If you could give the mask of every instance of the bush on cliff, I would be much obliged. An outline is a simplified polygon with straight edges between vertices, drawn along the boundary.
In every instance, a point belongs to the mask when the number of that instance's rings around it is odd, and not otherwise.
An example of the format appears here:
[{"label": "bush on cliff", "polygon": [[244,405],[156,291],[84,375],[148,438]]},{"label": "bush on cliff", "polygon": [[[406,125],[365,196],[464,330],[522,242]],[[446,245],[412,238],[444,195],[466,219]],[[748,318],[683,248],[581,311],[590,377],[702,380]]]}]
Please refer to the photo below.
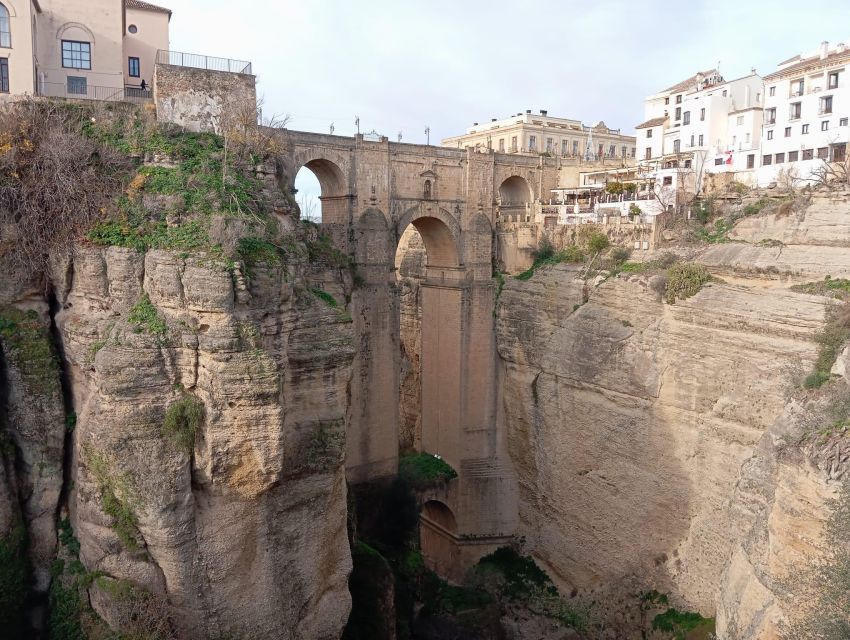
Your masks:
[{"label": "bush on cliff", "polygon": [[203,403],[197,397],[185,394],[167,408],[161,430],[163,435],[167,438],[181,451],[190,456],[194,449],[196,434],[203,421],[204,413]]},{"label": "bush on cliff", "polygon": [[424,452],[418,452],[401,456],[399,463],[399,476],[408,482],[415,490],[422,490],[446,483],[450,480],[457,477],[457,472],[447,463],[437,456]]},{"label": "bush on cliff", "polygon": [[670,305],[679,300],[686,299],[698,293],[704,285],[712,279],[710,273],[704,265],[692,263],[675,264],[667,269],[667,282],[665,299]]},{"label": "bush on cliff", "polygon": [[804,387],[808,389],[818,388],[831,379],[831,370],[836,361],[839,354],[850,339],[850,306],[847,302],[839,304],[834,304],[827,309],[826,318],[826,323],[822,330],[816,335],[815,339],[819,346],[818,356],[815,363],[813,372],[807,376],[804,382]]}]

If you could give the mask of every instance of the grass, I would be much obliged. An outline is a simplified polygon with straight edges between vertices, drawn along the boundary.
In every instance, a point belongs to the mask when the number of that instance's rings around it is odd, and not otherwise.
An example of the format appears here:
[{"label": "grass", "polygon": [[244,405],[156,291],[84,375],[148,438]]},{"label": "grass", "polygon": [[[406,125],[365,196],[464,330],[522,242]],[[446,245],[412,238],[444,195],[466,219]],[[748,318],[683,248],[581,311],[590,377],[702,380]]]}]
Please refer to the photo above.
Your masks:
[{"label": "grass", "polygon": [[698,613],[694,612],[681,612],[674,608],[668,608],[666,612],[656,615],[652,623],[652,628],[659,631],[673,633],[676,640],[686,640],[691,637],[690,633],[699,630],[704,631],[706,635],[714,632],[715,622],[714,618],[705,618]]},{"label": "grass", "polygon": [[699,292],[705,283],[713,279],[705,266],[693,263],[675,264],[667,269],[667,281],[665,298],[668,303],[672,304],[679,300],[687,299]]},{"label": "grass", "polygon": [[847,300],[850,296],[850,280],[842,278],[833,279],[828,274],[822,281],[805,283],[791,286],[791,290],[796,292],[833,297],[842,300]]},{"label": "grass", "polygon": [[27,535],[25,527],[20,520],[13,526],[7,535],[0,537],[0,627],[11,637],[23,637],[24,615],[24,606],[29,589],[30,569],[26,548]]},{"label": "grass", "polygon": [[457,477],[457,472],[447,463],[437,456],[424,452],[418,452],[401,456],[399,460],[399,476],[408,482],[415,490],[422,490],[441,485]]},{"label": "grass", "polygon": [[23,311],[14,307],[0,305],[0,342],[4,347],[10,363],[20,374],[25,385],[34,395],[44,395],[59,391],[59,368],[58,359],[51,341],[48,327],[34,310]]},{"label": "grass", "polygon": [[540,267],[563,263],[582,263],[586,258],[585,254],[578,246],[572,245],[564,249],[553,253],[544,252],[537,255],[534,262],[530,268],[516,276],[517,280],[528,281]]},{"label": "grass", "polygon": [[315,297],[321,300],[325,303],[330,307],[335,309],[339,307],[339,303],[337,301],[332,295],[321,289],[317,288],[311,288],[310,291]]},{"label": "grass", "polygon": [[713,229],[707,229],[701,226],[694,228],[698,239],[709,244],[717,244],[731,242],[727,235],[733,229],[733,222],[722,218],[715,221]]},{"label": "grass", "polygon": [[127,478],[123,476],[117,477],[110,472],[109,464],[104,455],[89,449],[86,452],[86,464],[98,487],[103,511],[112,518],[111,527],[125,548],[129,551],[136,551],[138,547],[138,521],[133,508],[134,498]]},{"label": "grass", "polygon": [[145,333],[153,336],[161,340],[164,338],[167,332],[167,326],[164,320],[159,314],[156,308],[152,303],[148,295],[144,294],[134,306],[130,310],[128,317],[129,323],[134,326],[135,333]]},{"label": "grass", "polygon": [[249,275],[253,266],[260,263],[270,266],[276,266],[281,264],[283,253],[281,249],[267,240],[254,236],[250,236],[239,239],[236,250],[236,255],[245,265]]},{"label": "grass", "polygon": [[162,435],[169,440],[181,451],[190,456],[194,449],[196,434],[204,419],[204,407],[202,402],[196,397],[185,393],[181,398],[172,403],[167,409],[161,429]]},{"label": "grass", "polygon": [[822,330],[814,337],[819,347],[818,355],[813,370],[805,379],[803,385],[807,389],[813,389],[818,388],[831,379],[831,370],[844,346],[850,339],[850,308],[844,303],[828,307],[826,323]]}]

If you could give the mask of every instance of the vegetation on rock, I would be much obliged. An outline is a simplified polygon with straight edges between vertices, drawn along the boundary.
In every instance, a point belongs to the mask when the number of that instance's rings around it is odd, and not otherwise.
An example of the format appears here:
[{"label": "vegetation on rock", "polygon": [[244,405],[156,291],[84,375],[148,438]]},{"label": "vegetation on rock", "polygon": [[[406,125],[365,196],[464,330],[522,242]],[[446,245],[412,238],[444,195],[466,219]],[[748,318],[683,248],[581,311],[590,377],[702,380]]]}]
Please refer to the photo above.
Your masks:
[{"label": "vegetation on rock", "polygon": [[104,455],[90,449],[86,449],[86,464],[98,487],[103,511],[112,518],[111,527],[125,548],[130,551],[138,550],[138,540],[139,536],[138,523],[133,507],[136,502],[135,496],[126,477],[122,476],[115,476],[110,470],[108,461]]},{"label": "vegetation on rock", "polygon": [[30,568],[28,558],[26,554],[26,542],[27,536],[23,523],[19,521],[5,536],[0,536],[0,628],[9,633],[9,637],[23,637],[23,632],[24,623],[23,614],[29,586]]},{"label": "vegetation on rock", "polygon": [[128,317],[128,322],[135,326],[135,333],[145,333],[160,339],[164,338],[167,332],[167,326],[164,320],[160,315],[147,294],[144,294],[139,300],[130,310]]},{"label": "vegetation on rock", "polygon": [[422,490],[445,483],[457,477],[457,472],[447,463],[437,456],[424,452],[416,452],[401,456],[399,460],[399,476],[408,482],[415,490]]},{"label": "vegetation on rock", "polygon": [[694,263],[675,264],[667,269],[666,302],[672,304],[679,300],[687,299],[699,292],[705,283],[713,279],[705,266]]},{"label": "vegetation on rock", "polygon": [[818,356],[815,362],[814,369],[804,380],[804,387],[809,389],[818,388],[831,379],[831,370],[840,352],[850,339],[850,307],[845,303],[831,305],[826,311],[826,323],[821,331],[816,335],[815,340],[819,346]]},{"label": "vegetation on rock", "polygon": [[52,344],[48,328],[35,310],[23,311],[14,307],[0,305],[0,346],[3,346],[10,363],[18,372],[29,389],[37,396],[51,393],[59,390],[59,372],[58,359]]},{"label": "vegetation on rock", "polygon": [[196,434],[203,421],[204,415],[204,406],[200,399],[192,395],[186,394],[168,406],[161,429],[163,435],[172,442],[181,451],[190,456],[194,448]]}]

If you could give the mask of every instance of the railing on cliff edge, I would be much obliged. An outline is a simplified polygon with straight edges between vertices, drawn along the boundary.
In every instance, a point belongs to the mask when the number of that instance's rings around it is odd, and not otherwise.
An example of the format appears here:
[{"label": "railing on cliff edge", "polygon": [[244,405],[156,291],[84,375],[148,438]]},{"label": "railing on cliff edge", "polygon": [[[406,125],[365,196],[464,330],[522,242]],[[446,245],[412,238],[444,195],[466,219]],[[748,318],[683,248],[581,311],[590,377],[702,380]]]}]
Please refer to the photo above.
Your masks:
[{"label": "railing on cliff edge", "polygon": [[85,84],[76,84],[39,82],[35,94],[42,97],[61,98],[76,100],[92,100],[110,102],[133,102],[137,103],[150,102],[152,98],[152,90],[133,86],[101,86]]},{"label": "railing on cliff edge", "polygon": [[232,73],[252,75],[252,63],[248,61],[237,60],[168,50],[158,50],[156,60],[157,64],[161,64]]}]

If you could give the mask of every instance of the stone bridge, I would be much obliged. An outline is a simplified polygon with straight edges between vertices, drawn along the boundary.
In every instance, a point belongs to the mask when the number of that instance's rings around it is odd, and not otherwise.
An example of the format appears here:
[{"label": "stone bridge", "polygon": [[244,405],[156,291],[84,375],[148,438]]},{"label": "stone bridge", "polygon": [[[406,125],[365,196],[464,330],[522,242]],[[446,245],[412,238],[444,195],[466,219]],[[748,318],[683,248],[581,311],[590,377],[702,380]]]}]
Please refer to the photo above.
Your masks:
[{"label": "stone bridge", "polygon": [[303,132],[282,131],[282,181],[292,187],[298,170],[307,166],[321,184],[322,224],[338,248],[353,257],[362,281],[352,294],[352,313],[359,341],[351,390],[352,413],[347,440],[346,466],[349,482],[358,483],[395,474],[398,466],[400,353],[399,300],[395,255],[403,232],[412,224],[423,238],[427,256],[425,276],[419,287],[421,307],[421,449],[444,458],[460,475],[437,495],[428,496],[422,513],[423,552],[446,575],[449,567],[462,568],[513,534],[517,516],[517,487],[505,445],[506,435],[497,431],[497,364],[493,320],[495,289],[493,276],[494,225],[499,216],[522,216],[529,206],[557,186],[558,165],[555,159],[399,143]]}]

